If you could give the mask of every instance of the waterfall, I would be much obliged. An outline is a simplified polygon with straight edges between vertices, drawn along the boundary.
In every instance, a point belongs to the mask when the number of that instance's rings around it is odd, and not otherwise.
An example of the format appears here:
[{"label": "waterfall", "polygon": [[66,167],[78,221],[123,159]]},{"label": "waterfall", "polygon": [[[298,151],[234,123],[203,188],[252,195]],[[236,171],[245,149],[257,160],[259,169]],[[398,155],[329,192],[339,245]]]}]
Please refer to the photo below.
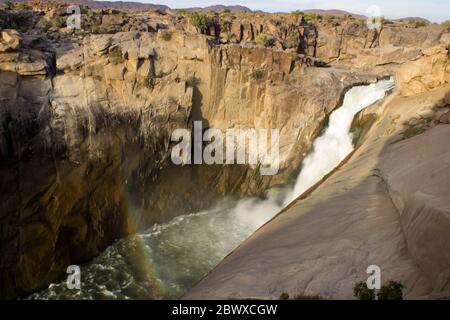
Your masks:
[{"label": "waterfall", "polygon": [[351,88],[345,95],[343,105],[332,113],[329,118],[329,122],[328,126],[323,134],[315,140],[312,151],[303,161],[301,171],[298,176],[293,191],[290,196],[286,198],[285,205],[295,199],[312,186],[318,182],[327,174],[335,168],[353,151],[354,147],[352,142],[353,138],[350,128],[354,117],[358,112],[371,105],[384,97],[387,91],[393,88],[394,82],[392,78],[388,80],[383,80],[367,86],[359,86]]},{"label": "waterfall", "polygon": [[353,118],[359,111],[381,99],[394,85],[393,78],[365,86],[358,86],[349,90],[344,97],[343,105],[331,114],[328,125],[323,134],[315,140],[312,150],[302,163],[302,167],[293,188],[276,188],[269,190],[267,199],[244,198],[238,201],[224,200],[208,211],[178,217],[170,222],[155,226],[143,233],[119,240],[112,245],[100,255],[81,268],[82,291],[67,290],[65,282],[53,284],[47,289],[33,294],[29,299],[52,299],[56,298],[75,299],[122,299],[175,298],[181,295],[213,268],[229,253],[284,207],[335,168],[354,149],[350,129]]}]

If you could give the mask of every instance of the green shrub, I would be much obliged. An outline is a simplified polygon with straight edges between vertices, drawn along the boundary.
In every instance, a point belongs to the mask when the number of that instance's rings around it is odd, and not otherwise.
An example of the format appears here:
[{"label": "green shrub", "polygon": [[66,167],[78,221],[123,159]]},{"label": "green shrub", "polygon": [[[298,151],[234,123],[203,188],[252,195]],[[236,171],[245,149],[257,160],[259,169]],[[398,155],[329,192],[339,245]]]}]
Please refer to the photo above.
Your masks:
[{"label": "green shrub", "polygon": [[408,139],[423,133],[429,128],[426,124],[416,124],[418,125],[409,126],[403,133],[403,140]]},{"label": "green shrub", "polygon": [[195,12],[196,13],[193,13],[191,17],[191,21],[194,27],[196,27],[202,33],[206,33],[212,23],[210,19],[207,15]]},{"label": "green shrub", "polygon": [[25,2],[20,2],[22,3],[17,3],[16,5],[16,9],[21,10],[28,10],[32,9],[30,5],[29,4]]},{"label": "green shrub", "polygon": [[144,84],[147,88],[151,88],[152,89],[154,87],[155,81],[153,77],[149,74],[149,76],[148,74],[144,80]]},{"label": "green shrub", "polygon": [[124,60],[122,52],[118,46],[112,49],[109,54],[110,62],[115,65],[117,65],[123,62]]},{"label": "green shrub", "polygon": [[256,37],[255,41],[258,45],[262,45],[266,47],[273,46],[275,42],[274,38],[270,36],[263,34],[261,34]]},{"label": "green shrub", "polygon": [[252,72],[251,76],[254,80],[258,81],[262,79],[263,77],[263,71],[259,69],[254,69]]},{"label": "green shrub", "polygon": [[279,300],[289,300],[289,294],[285,292],[282,292],[279,297]]},{"label": "green shrub", "polygon": [[450,20],[449,20],[442,22],[441,25],[445,27],[450,27]]},{"label": "green shrub", "polygon": [[403,291],[404,286],[401,282],[393,281],[389,281],[383,285],[378,293],[378,299],[381,300],[403,300],[403,294],[402,289]]},{"label": "green shrub", "polygon": [[362,281],[357,283],[356,283],[353,290],[353,294],[357,299],[362,300],[374,300],[375,298],[375,290],[373,289],[369,289],[367,286],[366,282]]},{"label": "green shrub", "polygon": [[221,25],[221,31],[223,32],[227,32],[231,31],[232,22],[229,20],[224,20]]},{"label": "green shrub", "polygon": [[312,13],[304,15],[304,20],[307,22],[309,22],[317,20],[319,16],[318,15],[314,13]]},{"label": "green shrub", "polygon": [[296,11],[292,11],[291,14],[296,16],[303,15],[304,15],[304,12],[303,12],[299,10],[294,10]]},{"label": "green shrub", "polygon": [[[319,295],[298,294],[297,294],[292,297],[292,300],[323,300],[323,297]],[[290,295],[288,293],[284,292],[282,292],[279,297],[279,300],[288,300],[290,299]]]},{"label": "green shrub", "polygon": [[229,13],[232,11],[230,9],[226,8],[223,10],[223,13]]},{"label": "green shrub", "polygon": [[62,28],[66,27],[66,20],[60,16],[56,16],[55,20],[54,21],[55,26],[58,28]]}]

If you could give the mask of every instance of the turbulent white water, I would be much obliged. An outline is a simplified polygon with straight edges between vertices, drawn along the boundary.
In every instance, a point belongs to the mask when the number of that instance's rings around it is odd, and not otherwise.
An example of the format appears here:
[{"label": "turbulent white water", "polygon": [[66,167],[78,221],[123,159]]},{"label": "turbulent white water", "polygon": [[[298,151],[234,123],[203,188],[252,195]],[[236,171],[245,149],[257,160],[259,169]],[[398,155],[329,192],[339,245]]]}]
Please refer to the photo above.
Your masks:
[{"label": "turbulent white water", "polygon": [[328,126],[324,134],[317,138],[313,145],[313,151],[303,160],[302,169],[296,180],[295,186],[291,196],[287,198],[285,204],[287,204],[296,198],[320,180],[340,164],[345,158],[349,154],[353,151],[354,147],[352,142],[353,136],[350,130],[354,116],[360,111],[376,102],[384,97],[387,91],[393,88],[394,84],[393,79],[378,82],[370,85],[353,87],[346,93],[342,106],[333,112],[330,116]]},{"label": "turbulent white water", "polygon": [[280,188],[269,190],[267,200],[248,198],[237,201],[226,200],[207,211],[179,217],[166,224],[156,225],[146,232],[117,241],[100,255],[87,264],[81,267],[81,275],[82,287],[81,291],[67,289],[65,282],[50,285],[48,289],[32,294],[30,299],[144,299],[175,298],[181,295],[213,268],[229,253],[256,230],[289,203],[335,168],[354,148],[350,131],[351,123],[356,113],[384,97],[394,84],[392,78],[371,85],[354,87],[346,93],[342,106],[331,114],[328,126],[322,135],[315,140],[312,151],[304,160],[294,188]]}]

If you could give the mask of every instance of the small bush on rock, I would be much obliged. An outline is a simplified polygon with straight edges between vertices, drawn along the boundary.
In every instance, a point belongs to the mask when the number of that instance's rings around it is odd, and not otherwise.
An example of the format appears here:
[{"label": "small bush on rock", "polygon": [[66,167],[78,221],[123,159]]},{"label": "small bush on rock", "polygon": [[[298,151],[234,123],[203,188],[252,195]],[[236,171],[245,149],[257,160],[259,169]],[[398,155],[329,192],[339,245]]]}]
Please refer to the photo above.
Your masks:
[{"label": "small bush on rock", "polygon": [[366,282],[362,281],[357,283],[356,283],[353,290],[353,294],[357,299],[362,300],[374,300],[375,298],[375,290],[373,289],[369,289],[367,286]]},{"label": "small bush on rock", "polygon": [[307,22],[309,22],[317,20],[319,17],[318,15],[314,13],[309,13],[311,14],[306,14],[304,17],[304,21]]},{"label": "small bush on rock", "polygon": [[224,20],[221,25],[221,31],[223,32],[227,32],[231,31],[232,22],[228,20]]},{"label": "small bush on rock", "polygon": [[273,37],[263,34],[261,34],[256,37],[255,42],[259,45],[261,45],[267,47],[273,46],[275,42]]},{"label": "small bush on rock", "polygon": [[123,62],[124,60],[122,52],[119,47],[114,47],[110,52],[109,58],[110,56],[110,62],[115,65],[117,65]]},{"label": "small bush on rock", "polygon": [[285,292],[282,292],[280,295],[279,300],[289,300],[289,294]]},{"label": "small bush on rock", "polygon": [[212,23],[210,19],[207,15],[194,12],[191,17],[191,21],[194,27],[196,27],[202,33],[206,33]]},{"label": "small bush on rock", "polygon": [[262,79],[263,78],[263,74],[262,70],[256,69],[253,70],[251,75],[254,80],[258,81]]},{"label": "small bush on rock", "polygon": [[58,28],[62,28],[66,27],[66,20],[60,16],[57,16],[54,21],[55,26]]},{"label": "small bush on rock", "polygon": [[303,15],[304,15],[304,12],[303,12],[299,10],[294,10],[296,11],[292,11],[291,14],[296,16]]},{"label": "small bush on rock", "polygon": [[17,3],[16,5],[16,9],[21,10],[28,10],[32,9],[30,5],[29,4],[25,2],[20,2],[22,3]]},{"label": "small bush on rock", "polygon": [[378,295],[378,299],[381,300],[403,300],[403,294],[402,289],[403,291],[404,286],[401,282],[393,281],[389,281],[381,287],[379,292]]},{"label": "small bush on rock", "polygon": [[389,281],[382,286],[377,294],[376,293],[375,289],[368,289],[366,282],[361,281],[355,284],[353,291],[355,297],[360,300],[375,300],[376,296],[380,300],[403,300],[403,294],[402,289],[403,291],[404,286],[401,282],[393,281]]}]

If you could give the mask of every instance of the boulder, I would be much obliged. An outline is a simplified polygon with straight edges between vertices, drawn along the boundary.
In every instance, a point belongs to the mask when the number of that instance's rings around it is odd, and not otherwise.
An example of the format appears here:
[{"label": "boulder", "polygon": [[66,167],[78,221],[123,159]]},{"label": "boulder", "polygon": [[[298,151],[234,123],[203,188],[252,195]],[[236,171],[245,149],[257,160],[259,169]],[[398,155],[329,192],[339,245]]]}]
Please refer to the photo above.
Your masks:
[{"label": "boulder", "polygon": [[57,70],[62,71],[69,69],[74,70],[81,66],[83,62],[83,52],[82,48],[77,48],[72,50],[67,53],[60,55],[62,56],[57,56],[56,63]]},{"label": "boulder", "polygon": [[120,15],[104,15],[102,18],[102,23],[103,25],[114,26],[121,26],[125,24],[125,20],[124,16]]},{"label": "boulder", "polygon": [[423,56],[419,59],[405,64],[400,67],[397,73],[396,81],[401,95],[408,96],[426,92],[439,86],[450,82],[450,73],[449,52],[447,47],[443,46],[437,46],[423,50]]},{"label": "boulder", "polygon": [[45,76],[47,73],[47,64],[42,60],[36,60],[38,61],[30,62],[31,63],[23,62],[19,62],[17,65],[17,73],[21,75],[28,76]]},{"label": "boulder", "polygon": [[22,38],[20,34],[17,30],[11,29],[6,29],[1,32],[0,47],[0,52],[13,51],[17,51],[20,47],[22,42]]}]

